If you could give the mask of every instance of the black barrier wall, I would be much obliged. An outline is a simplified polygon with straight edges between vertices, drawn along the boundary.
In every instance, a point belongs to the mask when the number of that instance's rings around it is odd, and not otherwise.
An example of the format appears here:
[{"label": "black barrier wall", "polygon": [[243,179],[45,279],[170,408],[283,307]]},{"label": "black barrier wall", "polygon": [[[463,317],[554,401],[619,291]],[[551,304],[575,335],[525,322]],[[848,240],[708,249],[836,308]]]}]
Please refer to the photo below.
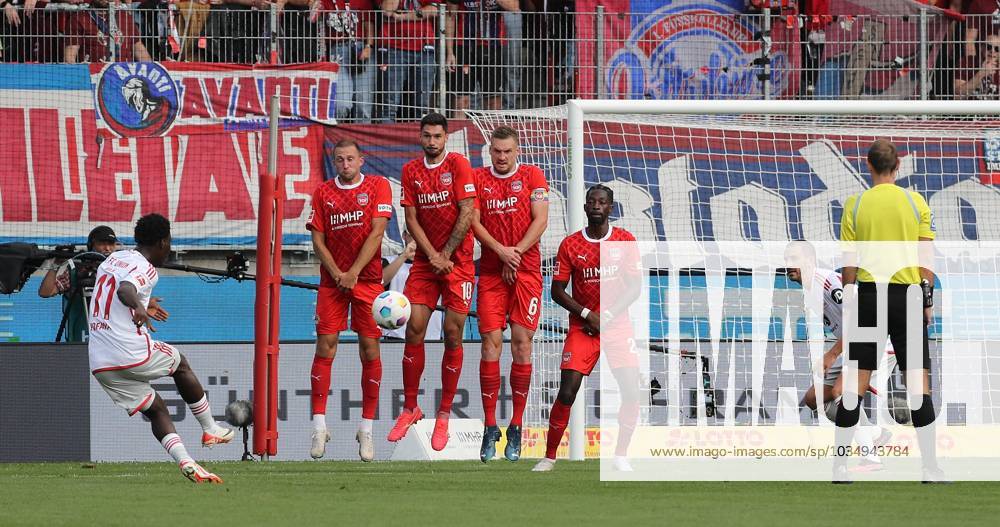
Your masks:
[{"label": "black barrier wall", "polygon": [[1,344],[0,349],[0,462],[79,461],[90,459],[91,447],[89,376],[87,347],[79,344]]}]

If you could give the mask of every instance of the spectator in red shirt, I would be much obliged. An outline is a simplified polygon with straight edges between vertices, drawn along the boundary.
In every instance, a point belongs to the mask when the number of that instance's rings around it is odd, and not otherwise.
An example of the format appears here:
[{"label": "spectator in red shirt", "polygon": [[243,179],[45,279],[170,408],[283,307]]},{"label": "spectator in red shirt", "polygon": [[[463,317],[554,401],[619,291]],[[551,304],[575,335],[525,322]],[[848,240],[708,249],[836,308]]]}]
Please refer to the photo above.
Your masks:
[{"label": "spectator in red shirt", "polygon": [[436,0],[383,0],[381,6],[384,13],[380,51],[380,62],[384,67],[387,95],[383,102],[387,105],[382,122],[392,122],[397,119],[405,87],[409,92],[414,93],[414,103],[421,115],[430,110],[430,97],[433,90],[436,70],[434,34],[438,9]]},{"label": "spectator in red shirt", "polygon": [[[91,0],[90,5],[93,9],[84,10],[67,13],[63,20],[63,33],[66,37],[66,44],[64,48],[64,61],[69,63],[82,62],[99,62],[128,61],[143,62],[152,60],[146,48],[139,39],[138,32],[131,14],[125,8],[115,11],[117,34],[113,33],[107,9],[110,0]],[[116,5],[120,5],[119,0],[114,0]]]},{"label": "spectator in red shirt", "polygon": [[991,33],[980,46],[976,54],[971,56],[966,56],[961,62],[955,79],[954,86],[956,98],[963,99],[1000,99],[1000,33]]}]

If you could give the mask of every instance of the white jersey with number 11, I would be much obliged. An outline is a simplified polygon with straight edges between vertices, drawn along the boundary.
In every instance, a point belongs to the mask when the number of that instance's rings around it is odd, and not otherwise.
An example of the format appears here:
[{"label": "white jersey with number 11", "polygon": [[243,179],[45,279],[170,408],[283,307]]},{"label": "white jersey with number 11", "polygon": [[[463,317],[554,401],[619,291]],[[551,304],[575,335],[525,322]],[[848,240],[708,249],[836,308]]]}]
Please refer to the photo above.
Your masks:
[{"label": "white jersey with number 11", "polygon": [[134,250],[123,250],[111,254],[98,268],[93,294],[88,311],[90,368],[92,372],[117,369],[124,369],[140,365],[149,359],[152,343],[146,327],[137,328],[133,321],[133,310],[122,303],[117,294],[122,284],[131,283],[136,289],[143,307],[148,305],[153,289],[158,280],[158,274],[154,266],[140,253]]}]

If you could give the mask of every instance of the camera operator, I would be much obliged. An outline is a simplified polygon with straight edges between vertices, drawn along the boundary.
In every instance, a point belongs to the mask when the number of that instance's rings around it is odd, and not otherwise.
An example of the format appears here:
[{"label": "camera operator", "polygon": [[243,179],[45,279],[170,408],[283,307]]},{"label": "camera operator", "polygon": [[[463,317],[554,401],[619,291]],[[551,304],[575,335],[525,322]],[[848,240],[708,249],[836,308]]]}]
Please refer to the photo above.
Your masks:
[{"label": "camera operator", "polygon": [[[101,262],[96,259],[86,260],[49,258],[41,267],[46,273],[38,290],[39,297],[48,298],[62,293],[63,298],[63,321],[60,325],[60,332],[65,326],[65,342],[85,342],[87,333],[87,306],[93,286],[97,268]],[[118,243],[117,235],[110,227],[101,225],[93,229],[88,236],[87,251],[97,253],[106,257],[116,250]],[[57,250],[67,248],[58,246]]]}]

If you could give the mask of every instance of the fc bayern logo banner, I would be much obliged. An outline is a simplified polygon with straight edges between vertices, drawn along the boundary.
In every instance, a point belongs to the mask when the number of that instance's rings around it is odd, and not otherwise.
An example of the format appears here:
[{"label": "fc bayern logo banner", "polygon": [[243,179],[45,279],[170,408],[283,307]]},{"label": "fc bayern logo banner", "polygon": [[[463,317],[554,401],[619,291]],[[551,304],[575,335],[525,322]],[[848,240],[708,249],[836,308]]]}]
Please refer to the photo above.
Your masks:
[{"label": "fc bayern logo banner", "polygon": [[312,123],[335,124],[335,100],[338,65],[330,63],[316,63],[281,66],[259,65],[254,66],[196,63],[149,63],[90,64],[91,81],[97,113],[98,130],[108,135],[120,137],[151,137],[186,134],[255,131],[267,128],[270,102],[274,96],[278,97],[282,118],[279,126],[286,128]]}]

